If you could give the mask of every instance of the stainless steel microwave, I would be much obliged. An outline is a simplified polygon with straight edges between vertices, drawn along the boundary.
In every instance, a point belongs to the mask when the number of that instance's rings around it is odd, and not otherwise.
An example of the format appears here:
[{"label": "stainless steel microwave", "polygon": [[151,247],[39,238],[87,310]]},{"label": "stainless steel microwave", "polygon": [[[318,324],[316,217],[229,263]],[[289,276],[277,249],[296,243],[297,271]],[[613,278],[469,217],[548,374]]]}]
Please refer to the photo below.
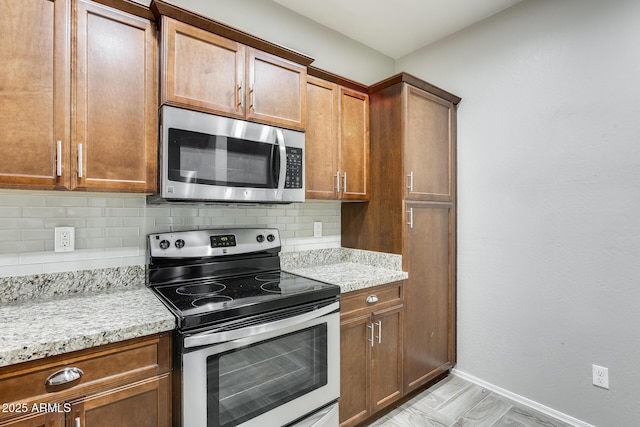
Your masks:
[{"label": "stainless steel microwave", "polygon": [[161,107],[160,118],[159,199],[169,201],[282,203],[303,202],[305,198],[305,158],[304,153],[305,133],[165,105]]}]

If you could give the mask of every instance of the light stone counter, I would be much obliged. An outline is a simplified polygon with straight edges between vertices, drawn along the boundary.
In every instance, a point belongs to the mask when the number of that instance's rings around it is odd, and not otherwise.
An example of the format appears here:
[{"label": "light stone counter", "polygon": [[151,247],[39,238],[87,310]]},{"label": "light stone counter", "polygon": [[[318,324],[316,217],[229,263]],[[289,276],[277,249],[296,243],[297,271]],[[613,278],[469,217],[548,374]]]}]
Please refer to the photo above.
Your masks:
[{"label": "light stone counter", "polygon": [[342,248],[313,250],[293,253],[281,253],[281,260],[282,269],[291,273],[325,282],[339,285],[343,293],[407,279],[409,274],[401,270],[402,262],[401,255],[383,253]]},{"label": "light stone counter", "polygon": [[[56,295],[40,299],[29,299],[25,287],[21,285],[20,298],[15,298],[16,293],[5,290],[5,294],[11,294],[13,302],[3,301],[0,306],[0,367],[13,364],[129,339],[171,330],[175,329],[175,317],[144,284],[144,268],[140,267],[140,271],[135,271],[124,274],[120,271],[115,271],[116,275],[135,281],[122,282],[112,279],[110,272],[101,272],[107,275],[108,288],[79,293],[77,287],[85,287],[83,281],[70,281],[64,286],[57,281],[56,285]],[[42,289],[34,287],[38,295],[42,294]],[[2,285],[11,287],[11,283],[5,280]],[[25,278],[20,278],[18,282],[24,282]]]}]

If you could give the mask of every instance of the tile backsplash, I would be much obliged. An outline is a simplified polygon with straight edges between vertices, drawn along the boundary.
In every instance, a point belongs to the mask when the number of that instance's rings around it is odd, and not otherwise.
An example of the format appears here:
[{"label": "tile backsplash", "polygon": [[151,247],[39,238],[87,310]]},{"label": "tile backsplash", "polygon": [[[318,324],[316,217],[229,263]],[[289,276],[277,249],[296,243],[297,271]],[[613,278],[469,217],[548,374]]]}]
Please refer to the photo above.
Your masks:
[{"label": "tile backsplash", "polygon": [[[144,264],[146,248],[145,236],[149,233],[220,227],[272,227],[280,230],[284,252],[340,247],[340,202],[316,201],[285,205],[193,205],[171,204],[147,205],[145,196],[117,194],[1,190],[0,198],[0,277]],[[75,252],[54,253],[54,230],[56,226],[75,226]],[[313,238],[313,221],[323,222],[323,237]]]}]

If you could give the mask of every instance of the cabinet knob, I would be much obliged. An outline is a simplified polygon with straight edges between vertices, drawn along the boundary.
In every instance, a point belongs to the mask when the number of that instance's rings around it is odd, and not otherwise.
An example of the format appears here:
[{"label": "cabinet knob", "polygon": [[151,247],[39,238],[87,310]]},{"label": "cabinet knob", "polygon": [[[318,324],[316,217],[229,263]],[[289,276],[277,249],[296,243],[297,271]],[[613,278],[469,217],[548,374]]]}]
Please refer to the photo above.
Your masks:
[{"label": "cabinet knob", "polygon": [[375,295],[370,295],[366,298],[366,302],[369,304],[374,304],[378,302],[378,297],[374,294]]}]

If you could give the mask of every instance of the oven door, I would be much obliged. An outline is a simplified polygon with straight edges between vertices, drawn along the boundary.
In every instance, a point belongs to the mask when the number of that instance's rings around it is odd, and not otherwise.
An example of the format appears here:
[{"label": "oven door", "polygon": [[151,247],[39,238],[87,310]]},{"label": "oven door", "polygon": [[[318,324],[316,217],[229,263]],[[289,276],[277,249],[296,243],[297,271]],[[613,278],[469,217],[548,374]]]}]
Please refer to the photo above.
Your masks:
[{"label": "oven door", "polygon": [[[204,332],[184,338],[182,361],[182,396],[181,407],[182,427],[269,426],[282,426],[300,419],[339,398],[339,301],[323,307],[312,311],[283,318],[284,313],[280,313],[276,319],[257,325],[230,330],[220,333]],[[225,340],[225,336],[234,338]]]},{"label": "oven door", "polygon": [[181,200],[245,201],[268,201],[273,202],[304,201],[304,133],[163,105],[161,112],[161,196],[166,199]]}]

